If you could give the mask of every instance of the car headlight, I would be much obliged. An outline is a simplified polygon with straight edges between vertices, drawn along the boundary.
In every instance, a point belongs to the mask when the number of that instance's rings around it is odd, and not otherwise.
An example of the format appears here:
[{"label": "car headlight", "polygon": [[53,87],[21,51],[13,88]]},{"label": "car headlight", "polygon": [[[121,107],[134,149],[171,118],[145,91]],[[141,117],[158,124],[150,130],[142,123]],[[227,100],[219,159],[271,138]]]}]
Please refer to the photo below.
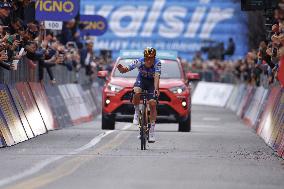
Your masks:
[{"label": "car headlight", "polygon": [[174,93],[175,94],[179,94],[183,93],[186,89],[186,86],[182,85],[184,86],[181,86],[170,88],[170,91]]},{"label": "car headlight", "polygon": [[122,87],[117,85],[109,84],[108,83],[107,89],[113,92],[118,92],[122,90],[124,88]]}]

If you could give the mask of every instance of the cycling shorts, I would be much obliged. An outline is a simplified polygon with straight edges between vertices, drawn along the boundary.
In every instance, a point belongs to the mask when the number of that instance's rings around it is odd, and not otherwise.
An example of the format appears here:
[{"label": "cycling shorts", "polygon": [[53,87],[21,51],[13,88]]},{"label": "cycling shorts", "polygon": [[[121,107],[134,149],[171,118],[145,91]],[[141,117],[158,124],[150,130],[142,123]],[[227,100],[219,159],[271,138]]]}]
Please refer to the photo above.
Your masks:
[{"label": "cycling shorts", "polygon": [[147,99],[149,100],[151,99],[155,99],[154,90],[155,89],[154,84],[154,80],[153,78],[147,79],[149,78],[144,78],[140,76],[138,76],[134,85],[134,87],[138,87],[142,89],[142,91],[147,90],[147,93],[151,93],[147,95]]}]

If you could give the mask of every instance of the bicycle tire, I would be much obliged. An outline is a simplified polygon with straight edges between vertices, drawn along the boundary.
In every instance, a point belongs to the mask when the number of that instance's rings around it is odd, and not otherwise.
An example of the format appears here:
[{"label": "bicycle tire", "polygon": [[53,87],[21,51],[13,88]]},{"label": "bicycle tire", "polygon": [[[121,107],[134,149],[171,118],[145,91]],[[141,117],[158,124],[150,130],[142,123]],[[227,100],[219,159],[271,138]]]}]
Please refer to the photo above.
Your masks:
[{"label": "bicycle tire", "polygon": [[146,150],[146,131],[147,127],[144,127],[147,125],[146,116],[146,108],[144,104],[141,111],[141,119],[140,132],[141,146],[141,150]]}]

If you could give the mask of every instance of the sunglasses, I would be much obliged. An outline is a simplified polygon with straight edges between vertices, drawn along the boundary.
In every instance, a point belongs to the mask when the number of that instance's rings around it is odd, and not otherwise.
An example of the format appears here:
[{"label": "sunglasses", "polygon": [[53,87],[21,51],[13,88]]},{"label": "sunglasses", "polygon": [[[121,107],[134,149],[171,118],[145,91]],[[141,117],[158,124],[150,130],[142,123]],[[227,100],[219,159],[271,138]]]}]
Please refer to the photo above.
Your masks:
[{"label": "sunglasses", "polygon": [[33,38],[36,38],[38,36],[39,32],[37,31],[32,31],[28,29],[29,30],[27,30],[29,34],[31,34]]}]

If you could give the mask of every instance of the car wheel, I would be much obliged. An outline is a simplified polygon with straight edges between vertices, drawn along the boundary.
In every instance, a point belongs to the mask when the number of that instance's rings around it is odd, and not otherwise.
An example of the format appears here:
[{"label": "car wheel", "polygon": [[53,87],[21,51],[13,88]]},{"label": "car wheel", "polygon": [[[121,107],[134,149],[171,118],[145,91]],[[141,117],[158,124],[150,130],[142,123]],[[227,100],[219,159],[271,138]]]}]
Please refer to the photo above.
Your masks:
[{"label": "car wheel", "polygon": [[114,130],[115,128],[115,119],[114,115],[107,115],[104,113],[102,113],[102,129],[105,130]]},{"label": "car wheel", "polygon": [[190,132],[191,130],[191,114],[189,113],[187,117],[182,117],[180,118],[178,131],[181,132]]}]

